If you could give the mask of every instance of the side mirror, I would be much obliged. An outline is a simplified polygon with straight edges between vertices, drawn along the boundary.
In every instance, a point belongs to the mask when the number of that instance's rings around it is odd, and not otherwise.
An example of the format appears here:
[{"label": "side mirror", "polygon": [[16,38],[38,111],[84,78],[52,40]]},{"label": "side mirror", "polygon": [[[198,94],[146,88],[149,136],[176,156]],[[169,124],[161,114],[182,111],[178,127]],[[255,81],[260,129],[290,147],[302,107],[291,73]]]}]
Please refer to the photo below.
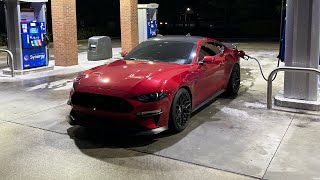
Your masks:
[{"label": "side mirror", "polygon": [[124,57],[129,53],[125,51],[123,52],[121,52],[121,57]]},{"label": "side mirror", "polygon": [[202,62],[205,63],[210,63],[214,61],[215,61],[215,57],[213,56],[205,56]]},{"label": "side mirror", "polygon": [[244,58],[246,54],[245,53],[243,50],[239,50],[241,51],[238,51],[238,55],[240,58]]}]

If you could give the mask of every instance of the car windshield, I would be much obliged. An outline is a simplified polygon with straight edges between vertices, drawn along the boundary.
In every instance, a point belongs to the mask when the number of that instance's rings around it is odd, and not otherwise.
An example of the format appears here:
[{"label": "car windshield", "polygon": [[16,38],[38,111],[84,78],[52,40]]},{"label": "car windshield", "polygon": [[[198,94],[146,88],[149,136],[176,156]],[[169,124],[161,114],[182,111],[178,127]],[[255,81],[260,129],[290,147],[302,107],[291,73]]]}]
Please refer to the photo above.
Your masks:
[{"label": "car windshield", "polygon": [[157,61],[173,63],[180,64],[188,64],[192,63],[192,57],[191,55],[195,46],[193,43],[186,42],[166,41],[147,41],[142,43],[136,48],[132,51],[126,56],[123,58],[126,60],[144,60]]}]

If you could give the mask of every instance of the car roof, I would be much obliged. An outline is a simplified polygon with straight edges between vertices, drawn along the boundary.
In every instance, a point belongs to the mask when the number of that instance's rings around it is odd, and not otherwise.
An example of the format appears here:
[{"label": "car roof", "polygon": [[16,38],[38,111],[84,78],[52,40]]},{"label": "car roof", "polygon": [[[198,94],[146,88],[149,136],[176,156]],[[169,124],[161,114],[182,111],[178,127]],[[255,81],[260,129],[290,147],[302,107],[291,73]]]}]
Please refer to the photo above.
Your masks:
[{"label": "car roof", "polygon": [[198,36],[180,36],[174,35],[176,36],[158,36],[154,38],[149,39],[148,41],[174,41],[183,42],[187,42],[195,44],[199,42],[201,40],[206,39],[206,38]]}]

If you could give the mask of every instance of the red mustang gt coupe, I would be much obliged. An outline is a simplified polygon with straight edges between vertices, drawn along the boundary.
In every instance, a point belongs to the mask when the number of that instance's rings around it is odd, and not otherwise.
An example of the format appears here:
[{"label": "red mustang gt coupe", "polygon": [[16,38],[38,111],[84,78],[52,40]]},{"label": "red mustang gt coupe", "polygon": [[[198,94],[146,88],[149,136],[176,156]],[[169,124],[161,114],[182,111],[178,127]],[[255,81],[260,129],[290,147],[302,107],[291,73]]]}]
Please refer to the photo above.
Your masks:
[{"label": "red mustang gt coupe", "polygon": [[73,107],[70,115],[71,119],[74,124],[90,124],[97,121],[123,128],[137,129],[141,132],[147,132],[158,133],[169,128],[174,132],[179,132],[184,130],[187,126],[190,119],[191,113],[223,93],[229,95],[233,95],[237,94],[240,84],[240,67],[239,63],[240,57],[244,55],[243,51],[238,51],[235,46],[224,44],[212,39],[188,36],[164,36],[151,39],[142,43],[128,54],[124,54],[124,58],[120,60],[85,71],[74,80],[73,90],[71,90],[69,104]]}]

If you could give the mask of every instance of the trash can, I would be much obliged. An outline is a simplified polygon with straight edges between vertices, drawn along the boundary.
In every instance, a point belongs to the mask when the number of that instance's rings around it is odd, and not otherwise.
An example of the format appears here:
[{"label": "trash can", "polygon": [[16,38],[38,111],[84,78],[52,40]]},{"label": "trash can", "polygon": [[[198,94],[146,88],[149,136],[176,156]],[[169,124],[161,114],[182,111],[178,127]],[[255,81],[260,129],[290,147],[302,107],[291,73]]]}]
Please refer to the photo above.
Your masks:
[{"label": "trash can", "polygon": [[110,38],[106,36],[95,36],[88,39],[88,53],[87,57],[89,61],[94,61],[108,59],[112,58],[113,54],[112,53],[112,47],[111,38]]}]

